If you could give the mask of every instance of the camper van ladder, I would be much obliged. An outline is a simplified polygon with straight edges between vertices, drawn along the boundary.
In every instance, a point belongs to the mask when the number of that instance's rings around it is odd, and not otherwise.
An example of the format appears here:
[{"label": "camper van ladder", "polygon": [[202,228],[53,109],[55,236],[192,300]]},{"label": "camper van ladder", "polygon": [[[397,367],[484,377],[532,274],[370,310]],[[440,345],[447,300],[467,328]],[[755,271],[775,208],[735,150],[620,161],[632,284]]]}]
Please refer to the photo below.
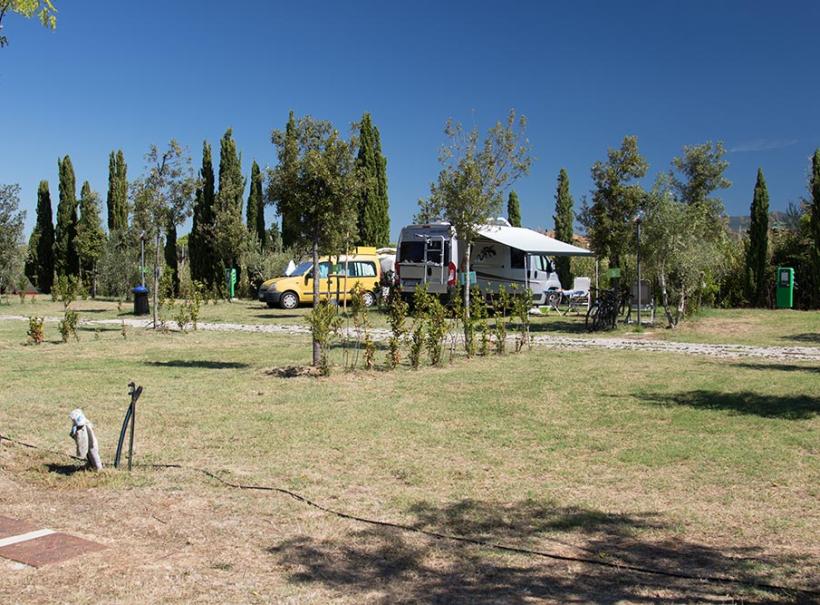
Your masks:
[{"label": "camper van ladder", "polygon": [[432,263],[432,264],[439,267],[440,273],[439,284],[445,284],[445,260],[444,256],[445,250],[445,244],[446,238],[443,236],[426,236],[421,234],[417,234],[418,237],[424,238],[424,252],[423,263],[424,267],[423,276],[423,283],[428,284],[428,269],[430,262],[428,259],[428,249],[432,241],[440,241],[440,263]]}]

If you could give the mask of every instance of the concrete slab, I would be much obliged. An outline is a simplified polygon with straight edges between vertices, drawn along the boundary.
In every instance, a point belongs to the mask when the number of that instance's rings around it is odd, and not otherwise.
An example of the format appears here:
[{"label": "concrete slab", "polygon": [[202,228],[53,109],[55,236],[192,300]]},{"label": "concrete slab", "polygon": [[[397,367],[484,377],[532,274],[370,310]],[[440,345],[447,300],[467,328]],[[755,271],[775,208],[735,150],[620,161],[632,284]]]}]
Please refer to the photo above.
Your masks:
[{"label": "concrete slab", "polygon": [[38,527],[28,522],[11,518],[10,517],[0,516],[0,539],[6,538],[34,531],[38,529]]},{"label": "concrete slab", "polygon": [[35,567],[56,563],[81,555],[106,549],[104,545],[63,533],[57,532],[0,548],[0,556],[9,559]]}]

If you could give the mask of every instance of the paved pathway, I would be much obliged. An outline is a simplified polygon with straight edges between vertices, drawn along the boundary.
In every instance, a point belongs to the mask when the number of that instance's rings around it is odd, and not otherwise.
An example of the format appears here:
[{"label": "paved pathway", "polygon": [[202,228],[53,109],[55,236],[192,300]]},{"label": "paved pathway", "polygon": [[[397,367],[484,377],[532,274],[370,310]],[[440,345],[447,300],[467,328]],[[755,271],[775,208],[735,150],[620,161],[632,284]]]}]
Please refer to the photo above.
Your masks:
[{"label": "paved pathway", "polygon": [[[648,339],[640,337],[578,337],[535,334],[533,338],[533,345],[553,349],[593,349],[626,350],[678,353],[723,358],[757,358],[777,360],[808,361],[820,362],[820,347],[782,346],[759,346],[732,344],[720,344],[690,343]],[[302,335],[311,333],[309,327],[302,325],[218,323],[198,322],[198,329],[205,331],[216,331]],[[133,319],[119,319],[81,320],[81,325],[120,325],[124,322],[128,327],[147,328],[152,325],[151,320]],[[375,328],[370,330],[371,337],[377,341],[384,341],[390,336],[389,329]],[[28,317],[5,315],[0,317],[0,321],[13,320],[27,321]],[[60,318],[46,317],[45,322],[58,322]],[[178,330],[177,324],[170,322],[167,329]],[[507,338],[513,343],[515,336],[511,335]]]}]

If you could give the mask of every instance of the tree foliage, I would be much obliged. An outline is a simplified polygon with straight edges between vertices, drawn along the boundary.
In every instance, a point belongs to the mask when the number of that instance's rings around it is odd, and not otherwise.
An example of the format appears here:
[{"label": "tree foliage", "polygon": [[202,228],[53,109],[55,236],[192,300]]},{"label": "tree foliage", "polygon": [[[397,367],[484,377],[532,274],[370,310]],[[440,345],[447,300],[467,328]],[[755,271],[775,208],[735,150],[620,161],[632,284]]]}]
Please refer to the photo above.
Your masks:
[{"label": "tree foliage", "polygon": [[[51,0],[0,0],[0,31],[2,31],[2,23],[3,19],[7,13],[15,13],[27,18],[30,18],[36,15],[43,26],[52,30],[56,29],[57,21],[56,15],[57,11]],[[8,40],[5,36],[0,34],[0,49],[8,44]]]},{"label": "tree foliage", "polygon": [[812,274],[814,283],[814,287],[811,291],[810,301],[813,308],[820,308],[820,147],[813,154],[809,188],[810,192],[809,209],[809,226],[811,246]]},{"label": "tree foliage", "polygon": [[79,259],[76,244],[78,218],[77,213],[76,186],[75,177],[72,164],[68,155],[58,161],[59,179],[59,198],[55,236],[55,271],[58,276],[79,276]]},{"label": "tree foliage", "polygon": [[109,156],[108,192],[106,201],[107,211],[107,223],[109,232],[128,229],[128,195],[127,168],[122,150],[118,150],[116,153],[112,151]]},{"label": "tree foliage", "polygon": [[242,222],[242,199],[245,181],[241,171],[241,159],[232,135],[232,130],[228,129],[220,141],[219,191],[215,198],[214,227],[213,240],[219,263],[219,274],[223,268],[238,268],[239,255],[248,233]]},{"label": "tree foliage", "polygon": [[671,183],[680,200],[688,204],[701,204],[710,206],[717,217],[723,210],[722,203],[717,199],[710,197],[716,190],[729,188],[731,183],[724,174],[729,164],[724,158],[726,151],[722,142],[708,142],[698,145],[683,147],[683,156],[674,158],[672,162],[674,170],[671,174]]},{"label": "tree foliage", "polygon": [[96,297],[96,280],[97,264],[105,249],[106,236],[101,223],[99,195],[91,190],[90,184],[85,180],[81,189],[81,196],[79,205],[80,215],[77,231],[77,249],[79,258],[81,274],[91,282],[93,293]]},{"label": "tree foliage", "polygon": [[508,222],[514,227],[521,227],[521,219],[520,204],[518,196],[515,191],[510,191],[507,202],[507,212]]},{"label": "tree foliage", "polygon": [[767,306],[769,290],[769,241],[768,237],[769,229],[769,197],[762,169],[758,169],[753,199],[751,206],[751,220],[749,232],[749,247],[746,260],[748,299],[753,306]]},{"label": "tree foliage", "polygon": [[382,155],[378,129],[373,126],[370,114],[365,112],[358,126],[358,150],[356,165],[361,181],[358,203],[357,232],[357,243],[379,247],[386,246],[389,241],[390,220],[386,188],[386,160]]},{"label": "tree foliage", "polygon": [[[281,234],[283,248],[293,248],[299,240],[298,210],[292,215],[290,209],[298,206],[293,201],[288,199],[289,191],[281,191],[277,194],[282,197],[282,201],[277,203],[277,210],[281,218]],[[279,159],[282,171],[293,171],[298,158],[298,140],[297,127],[294,112],[290,111],[284,134],[283,149],[284,154]]]},{"label": "tree foliage", "polygon": [[196,192],[193,210],[193,222],[189,242],[190,265],[192,280],[201,282],[211,288],[219,278],[220,269],[214,248],[215,200],[215,179],[213,167],[211,147],[208,142],[204,140],[199,182]]},{"label": "tree foliage", "polygon": [[43,293],[50,294],[53,281],[54,271],[54,231],[52,209],[48,181],[43,180],[39,183],[37,200],[36,223],[30,239],[26,274],[30,281]]},{"label": "tree foliage", "polygon": [[[555,198],[555,213],[553,217],[555,238],[561,241],[572,244],[574,233],[574,221],[573,200],[570,193],[569,177],[566,170],[562,168],[559,173]],[[571,258],[562,256],[555,259],[556,269],[561,283],[566,289],[572,286]]]},{"label": "tree foliage", "polygon": [[255,236],[263,249],[267,246],[267,233],[265,229],[263,184],[261,172],[255,160],[252,165],[248,200],[246,214],[246,223],[248,231]]},{"label": "tree foliage", "polygon": [[20,189],[19,185],[0,185],[0,293],[16,282],[23,273],[25,258],[25,250],[23,246],[23,224],[26,212],[19,210],[19,199]]},{"label": "tree foliage", "polygon": [[598,161],[594,163],[591,172],[594,185],[592,206],[584,204],[580,218],[587,230],[591,246],[598,256],[608,258],[610,267],[620,267],[622,257],[633,239],[633,220],[645,196],[645,192],[637,181],[647,175],[648,163],[639,152],[637,136],[625,136],[619,149],[609,149],[607,162]]}]

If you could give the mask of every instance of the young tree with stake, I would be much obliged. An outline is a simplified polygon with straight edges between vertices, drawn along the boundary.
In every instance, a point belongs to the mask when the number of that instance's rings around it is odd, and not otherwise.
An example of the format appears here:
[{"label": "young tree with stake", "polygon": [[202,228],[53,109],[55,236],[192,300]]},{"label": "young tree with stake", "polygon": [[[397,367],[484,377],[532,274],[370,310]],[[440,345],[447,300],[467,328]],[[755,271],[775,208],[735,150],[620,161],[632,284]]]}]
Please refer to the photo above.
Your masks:
[{"label": "young tree with stake", "polygon": [[163,152],[153,144],[146,156],[146,171],[143,177],[134,184],[133,190],[134,202],[139,211],[147,239],[154,239],[154,260],[152,289],[153,307],[153,323],[155,330],[158,326],[157,308],[159,280],[160,276],[163,232],[170,224],[179,225],[189,216],[193,196],[198,184],[191,166],[191,160],[177,141],[172,139]]},{"label": "young tree with stake", "polygon": [[[493,216],[497,216],[502,207],[504,193],[518,177],[528,173],[531,163],[529,142],[525,135],[527,119],[511,110],[505,122],[498,122],[488,131],[482,142],[478,127],[467,132],[460,123],[449,120],[444,129],[447,142],[440,152],[439,161],[443,165],[437,181],[431,185],[431,196],[426,200],[420,200],[420,212],[426,216],[443,217],[452,225],[464,250],[464,271],[467,276],[470,272],[472,244],[478,236],[478,230]],[[465,318],[470,318],[470,287],[463,288]],[[465,330],[465,339],[470,337]]]},{"label": "young tree with stake", "polygon": [[[277,149],[279,165],[269,173],[268,200],[276,204],[280,215],[288,218],[291,233],[295,239],[292,243],[309,245],[312,251],[313,271],[313,304],[315,313],[319,303],[319,254],[337,253],[343,248],[346,240],[356,233],[356,200],[360,181],[357,177],[354,154],[355,142],[343,140],[331,123],[306,116],[293,123],[286,131],[273,131],[272,140]],[[313,366],[320,367],[322,355],[321,346],[314,332],[313,343]]]}]

